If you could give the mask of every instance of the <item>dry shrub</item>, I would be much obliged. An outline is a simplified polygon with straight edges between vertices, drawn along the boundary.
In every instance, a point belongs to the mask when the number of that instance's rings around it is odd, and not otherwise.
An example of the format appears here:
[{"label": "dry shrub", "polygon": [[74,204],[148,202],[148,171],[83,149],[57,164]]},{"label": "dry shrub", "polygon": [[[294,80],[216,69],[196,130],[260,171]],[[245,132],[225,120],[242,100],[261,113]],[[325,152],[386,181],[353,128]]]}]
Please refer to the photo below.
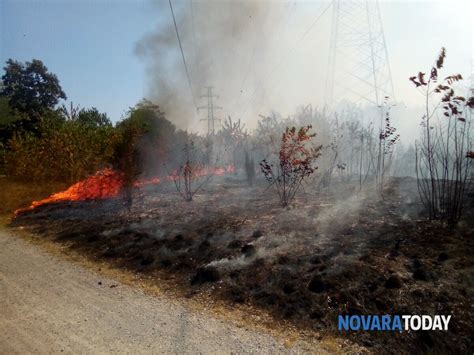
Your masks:
[{"label": "dry shrub", "polygon": [[298,131],[295,127],[289,128],[287,127],[282,136],[280,148],[278,154],[278,162],[275,164],[270,162],[265,159],[260,163],[261,170],[270,186],[275,188],[275,190],[278,194],[282,206],[286,206],[292,201],[302,185],[303,181],[313,173],[317,168],[313,163],[320,155],[321,146],[313,147],[308,144],[316,134],[309,134],[310,126],[301,127]]}]

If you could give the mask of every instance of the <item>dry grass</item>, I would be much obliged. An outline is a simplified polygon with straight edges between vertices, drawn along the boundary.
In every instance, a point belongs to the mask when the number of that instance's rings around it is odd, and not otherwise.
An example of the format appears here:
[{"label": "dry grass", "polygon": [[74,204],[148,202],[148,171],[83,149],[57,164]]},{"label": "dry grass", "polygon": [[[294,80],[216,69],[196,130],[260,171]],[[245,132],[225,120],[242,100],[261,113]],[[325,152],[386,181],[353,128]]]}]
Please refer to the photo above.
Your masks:
[{"label": "dry grass", "polygon": [[[309,338],[320,342],[329,337],[340,337],[335,325],[336,315],[345,312],[361,314],[385,312],[423,314],[437,308],[442,300],[443,309],[464,324],[471,318],[467,300],[472,298],[472,289],[461,275],[468,273],[472,265],[466,252],[474,241],[468,217],[463,228],[453,231],[419,217],[418,204],[409,197],[417,194],[414,179],[397,179],[381,198],[366,191],[353,196],[344,185],[338,186],[337,195],[327,194],[300,196],[290,210],[281,208],[275,196],[268,196],[263,187],[249,188],[232,180],[216,180],[188,204],[166,189],[164,184],[149,190],[129,211],[120,206],[120,200],[50,204],[18,216],[11,224],[36,233],[42,239],[56,242],[70,254],[74,251],[96,262],[100,262],[118,272],[129,272],[133,283],[153,291],[170,293],[173,298],[187,298],[218,315],[239,314],[235,318],[273,329],[291,331],[282,335],[289,345],[299,338],[292,335],[310,332]],[[447,350],[469,348],[468,327],[454,327],[449,335],[439,334],[429,338],[414,333],[392,334],[345,333],[343,337],[375,352],[400,344],[406,349],[425,349],[437,347]],[[216,268],[221,279],[192,284],[198,269]],[[387,282],[393,274],[400,279],[398,288],[387,287]],[[243,249],[247,245],[254,245],[255,255],[246,255]],[[309,289],[312,279],[322,283],[322,289]],[[340,344],[326,341],[324,345],[334,352]],[[420,268],[427,276],[421,279],[414,275]],[[438,261],[442,253],[448,254],[448,261]]]},{"label": "dry grass", "polygon": [[63,190],[67,185],[63,183],[53,182],[48,182],[39,184],[32,182],[15,181],[12,177],[0,176],[0,215],[10,215],[17,209],[27,207],[35,200],[40,200],[47,197],[55,192]]}]

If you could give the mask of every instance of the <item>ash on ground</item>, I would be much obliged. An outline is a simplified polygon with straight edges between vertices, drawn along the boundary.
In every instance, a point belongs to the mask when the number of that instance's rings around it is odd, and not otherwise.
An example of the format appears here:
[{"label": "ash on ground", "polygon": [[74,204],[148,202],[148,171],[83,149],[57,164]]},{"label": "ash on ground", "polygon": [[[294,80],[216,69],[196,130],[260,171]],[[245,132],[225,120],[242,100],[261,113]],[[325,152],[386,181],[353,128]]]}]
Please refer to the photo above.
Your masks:
[{"label": "ash on ground", "polygon": [[12,221],[12,226],[23,226],[36,233],[113,264],[150,275],[158,270],[172,275],[180,287],[190,288],[192,293],[211,292],[213,296],[234,303],[244,303],[262,308],[277,318],[289,320],[299,327],[337,334],[337,316],[343,314],[451,314],[452,318],[448,332],[354,332],[341,334],[377,352],[390,352],[392,348],[405,351],[473,352],[474,259],[472,255],[474,240],[472,202],[457,230],[425,220],[417,197],[416,180],[409,178],[393,178],[381,194],[355,189],[342,182],[333,189],[336,193],[303,194],[288,208],[279,207],[277,198],[262,186],[249,187],[237,178],[222,177],[196,195],[193,202],[182,201],[164,184],[144,191],[131,210],[124,209],[120,199],[97,202],[77,202],[50,204],[22,213]]}]

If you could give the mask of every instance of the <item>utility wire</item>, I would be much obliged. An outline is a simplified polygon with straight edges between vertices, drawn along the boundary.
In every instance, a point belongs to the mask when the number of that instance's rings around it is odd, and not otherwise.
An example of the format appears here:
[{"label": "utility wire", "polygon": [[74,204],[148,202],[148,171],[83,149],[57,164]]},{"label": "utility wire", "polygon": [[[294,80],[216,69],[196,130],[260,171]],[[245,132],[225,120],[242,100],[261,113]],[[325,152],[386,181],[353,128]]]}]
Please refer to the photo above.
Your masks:
[{"label": "utility wire", "polygon": [[[314,27],[319,21],[322,17],[329,9],[333,4],[334,0],[328,4],[328,5],[313,21],[311,24],[298,40],[298,41],[293,48],[291,52],[295,50],[298,44],[299,46],[307,36],[313,29]],[[271,89],[276,89],[280,82],[277,82],[273,87],[268,90],[264,88],[263,90],[262,99],[259,106],[258,110],[260,110],[263,104],[265,97]],[[287,68],[288,68],[288,63],[290,59],[290,58],[289,54],[285,59],[287,60],[281,62],[279,66],[276,67],[275,70],[280,66],[283,65]]]},{"label": "utility wire", "polygon": [[334,0],[332,0],[328,5],[322,12],[318,17],[316,17],[309,27],[302,36],[301,35],[300,41],[304,39],[312,30],[315,25],[328,10],[333,4]]},{"label": "utility wire", "polygon": [[169,3],[175,29],[179,45],[186,74],[193,101],[194,106],[196,111],[197,114],[198,112],[197,105],[192,86],[189,72],[184,53],[177,25],[171,0],[169,0]]},{"label": "utility wire", "polygon": [[[312,30],[322,17],[329,9],[333,4],[334,0],[332,0],[316,18],[312,22],[310,25],[301,36],[289,52],[293,52],[296,47],[301,44],[301,43]],[[260,88],[257,87],[251,96],[247,100],[248,104],[244,108],[240,117],[242,117],[247,111],[251,102],[255,97]],[[271,74],[273,74],[277,69],[283,65],[287,66],[290,58],[290,54],[284,58],[272,69]],[[259,110],[260,110],[268,90],[262,87],[262,98],[260,102]],[[277,86],[275,85],[274,89]]]},{"label": "utility wire", "polygon": [[193,37],[194,59],[194,66],[197,67],[198,67],[197,62],[198,59],[196,46],[197,46],[196,34],[195,27],[195,18],[194,13],[193,0],[189,0],[190,11],[191,17],[192,33]]},{"label": "utility wire", "polygon": [[[234,108],[230,117],[234,117],[234,114],[238,111],[237,107],[241,100],[243,93],[244,87],[246,83],[249,74],[253,65],[259,40],[257,35],[256,38],[250,61],[249,62],[242,82],[240,86],[240,92],[238,98],[233,106]],[[280,33],[284,32],[289,24],[290,19],[295,11],[296,6],[292,6],[294,7],[290,10],[290,14],[286,17],[286,21],[284,26],[280,29]],[[277,21],[278,22],[286,16],[281,16]],[[288,5],[292,1],[288,1]],[[256,27],[255,28],[256,31]]]}]

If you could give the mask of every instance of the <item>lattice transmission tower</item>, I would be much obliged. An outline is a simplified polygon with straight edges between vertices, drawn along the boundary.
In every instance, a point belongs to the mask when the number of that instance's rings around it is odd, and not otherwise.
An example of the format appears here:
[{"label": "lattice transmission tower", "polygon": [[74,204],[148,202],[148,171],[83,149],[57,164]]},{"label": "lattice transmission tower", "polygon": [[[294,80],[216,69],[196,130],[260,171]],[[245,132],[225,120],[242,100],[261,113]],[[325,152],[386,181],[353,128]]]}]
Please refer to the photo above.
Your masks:
[{"label": "lattice transmission tower", "polygon": [[218,98],[219,96],[213,94],[213,86],[208,86],[210,87],[205,87],[207,93],[199,97],[207,99],[207,105],[198,107],[198,111],[203,109],[207,110],[207,118],[200,120],[207,122],[207,135],[211,135],[215,134],[216,128],[216,122],[220,121],[220,119],[214,116],[214,111],[222,109],[220,106],[216,106],[214,102],[214,98]]},{"label": "lattice transmission tower", "polygon": [[328,71],[326,79],[326,104],[331,106],[344,99],[357,103],[379,105],[386,101],[385,97],[389,97],[391,101],[395,101],[395,97],[389,64],[387,51],[378,2],[377,0],[333,0],[332,23],[328,64]]}]

